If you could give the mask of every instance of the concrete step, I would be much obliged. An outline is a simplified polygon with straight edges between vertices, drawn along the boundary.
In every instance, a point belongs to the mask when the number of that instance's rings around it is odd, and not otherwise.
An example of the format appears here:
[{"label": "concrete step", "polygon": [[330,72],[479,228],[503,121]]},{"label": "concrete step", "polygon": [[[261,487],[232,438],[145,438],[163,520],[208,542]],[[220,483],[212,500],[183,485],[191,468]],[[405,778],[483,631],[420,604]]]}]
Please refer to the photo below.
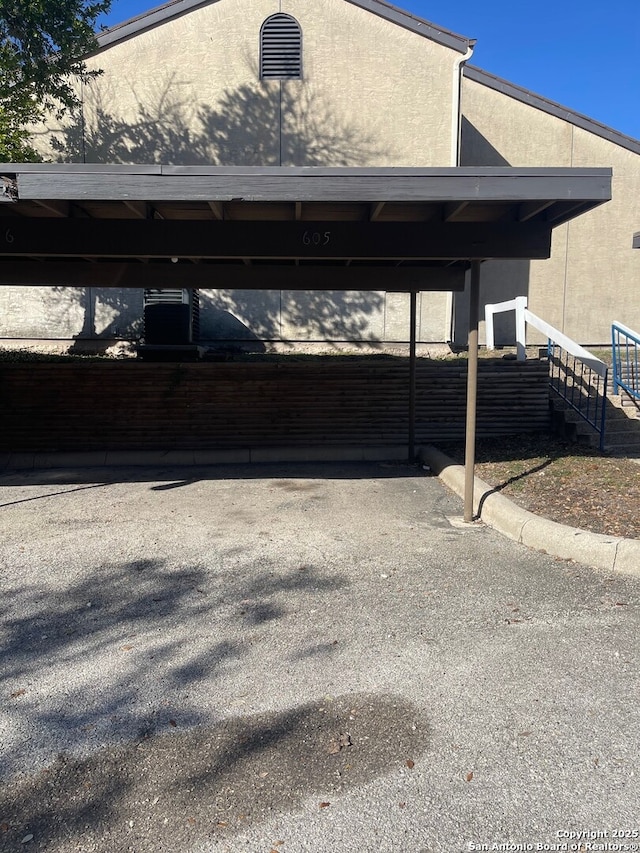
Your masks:
[{"label": "concrete step", "polygon": [[627,395],[617,395],[608,400],[609,405],[607,409],[605,435],[605,450],[617,456],[640,457],[640,422],[635,405],[631,406],[625,405],[625,398],[629,399]]},{"label": "concrete step", "polygon": [[636,400],[626,393],[617,395],[609,394],[607,398],[609,403],[617,409],[622,411],[630,418],[637,418],[640,414],[640,401]]},{"label": "concrete step", "polygon": [[605,446],[609,447],[628,448],[640,449],[640,435],[631,436],[623,434],[618,435],[605,431]]},{"label": "concrete step", "polygon": [[[622,400],[618,394],[617,398],[608,398],[605,419],[605,451],[618,456],[640,457],[640,420],[635,409],[623,407]],[[554,393],[550,398],[551,424],[553,431],[569,441],[597,449],[600,445],[600,436],[596,429],[586,422],[581,415]]]},{"label": "concrete step", "polygon": [[551,426],[552,432],[560,436],[570,442],[595,448],[599,447],[600,437],[596,430],[579,417],[575,411],[568,409],[558,409],[552,406],[551,415]]}]

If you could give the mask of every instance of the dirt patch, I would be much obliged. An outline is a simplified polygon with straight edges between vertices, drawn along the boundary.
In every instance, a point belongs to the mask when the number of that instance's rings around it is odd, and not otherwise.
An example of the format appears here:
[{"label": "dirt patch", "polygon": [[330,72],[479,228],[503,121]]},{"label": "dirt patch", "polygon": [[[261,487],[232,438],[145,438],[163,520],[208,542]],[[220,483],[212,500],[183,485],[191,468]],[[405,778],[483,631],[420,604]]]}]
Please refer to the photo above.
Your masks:
[{"label": "dirt patch", "polygon": [[[476,474],[520,506],[537,514],[559,522],[597,533],[640,539],[640,465],[630,459],[610,457],[593,450],[568,443],[546,434],[534,434],[478,440],[476,454],[477,463]],[[463,462],[464,452],[462,445],[440,445],[442,450],[458,462]]]}]

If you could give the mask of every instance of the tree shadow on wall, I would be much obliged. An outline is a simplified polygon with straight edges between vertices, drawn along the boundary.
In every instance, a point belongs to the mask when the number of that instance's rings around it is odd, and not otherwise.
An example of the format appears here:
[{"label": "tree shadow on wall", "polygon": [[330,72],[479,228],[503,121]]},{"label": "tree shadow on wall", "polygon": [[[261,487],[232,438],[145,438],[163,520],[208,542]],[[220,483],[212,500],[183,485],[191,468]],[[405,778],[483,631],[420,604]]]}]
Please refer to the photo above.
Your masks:
[{"label": "tree shadow on wall", "polygon": [[[200,290],[200,342],[214,346],[216,342],[253,351],[265,351],[264,341],[298,340],[323,342],[332,340],[376,343],[378,339],[371,330],[371,318],[382,311],[385,298],[381,292],[245,290],[221,288]],[[75,341],[70,351],[75,352],[107,352],[117,339],[137,340],[142,332],[142,292],[109,288],[74,288],[55,286],[44,298],[65,328],[72,328],[77,321],[79,328],[71,334]],[[212,268],[212,279],[223,280],[225,265]],[[97,325],[96,317],[99,312],[102,317],[101,327]],[[327,287],[331,286],[331,276],[328,268]],[[106,322],[104,314],[109,315],[110,321]]]},{"label": "tree shadow on wall", "polygon": [[[229,340],[247,340],[246,333],[237,339],[235,329],[239,318],[246,329],[251,329],[261,340],[295,340],[327,342],[333,340],[375,343],[378,339],[371,331],[371,316],[382,311],[384,296],[379,292],[335,291],[262,291],[219,289],[210,291],[201,291],[201,338],[221,338]],[[224,313],[231,316],[235,322],[222,321],[213,334],[207,318],[213,316],[223,319]],[[328,268],[326,286],[331,287],[331,274]]]},{"label": "tree shadow on wall", "polygon": [[306,88],[293,89],[283,86],[281,91],[277,89],[245,85],[232,92],[226,92],[217,108],[204,107],[197,113],[202,129],[202,135],[216,163],[220,165],[361,166],[374,162],[388,161],[390,155],[363,129],[335,115],[323,99]]},{"label": "tree shadow on wall", "polygon": [[62,327],[61,333],[65,332],[75,341],[68,352],[83,354],[88,350],[92,353],[103,354],[114,345],[114,340],[136,340],[142,332],[142,291],[126,288],[85,287],[81,288],[54,286],[44,296],[47,316],[56,316]]},{"label": "tree shadow on wall", "polygon": [[58,162],[243,166],[295,165],[356,166],[393,161],[394,157],[363,127],[336,114],[323,96],[300,84],[294,87],[269,83],[246,84],[234,90],[226,90],[216,106],[195,103],[172,74],[148,102],[137,99],[135,116],[125,120],[108,102],[107,94],[98,87],[89,87],[82,114],[50,142]]},{"label": "tree shadow on wall", "polygon": [[[89,87],[83,115],[51,143],[59,161],[133,164],[148,163],[196,165],[307,165],[358,166],[373,162],[387,162],[393,156],[357,125],[335,115],[323,96],[315,94],[307,87],[255,83],[224,92],[218,106],[194,105],[175,76],[170,76],[146,104],[138,99],[135,118],[127,121],[110,108],[106,93],[98,87]],[[207,291],[201,302],[202,340],[278,340],[282,338],[361,340],[373,341],[369,319],[382,308],[383,296],[378,292],[288,292],[285,297],[278,291],[243,291],[224,289]],[[131,327],[131,306],[122,303],[122,291],[111,291],[100,297],[113,316],[110,327]],[[95,304],[92,312],[91,295],[78,290],[76,303],[85,308],[85,320],[78,338],[100,339],[95,327]],[[220,271],[212,269],[212,281],[220,276]],[[328,270],[327,283],[330,288],[331,276]],[[128,318],[119,324],[118,317]]]}]

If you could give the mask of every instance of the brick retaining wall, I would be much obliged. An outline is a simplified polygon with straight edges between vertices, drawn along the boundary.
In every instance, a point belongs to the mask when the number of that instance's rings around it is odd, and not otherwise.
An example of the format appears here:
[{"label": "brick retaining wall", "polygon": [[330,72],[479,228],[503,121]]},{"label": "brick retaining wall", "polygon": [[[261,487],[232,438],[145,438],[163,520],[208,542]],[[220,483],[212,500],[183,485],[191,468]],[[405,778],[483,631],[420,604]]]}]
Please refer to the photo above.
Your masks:
[{"label": "brick retaining wall", "polygon": [[[395,445],[406,443],[408,423],[408,360],[400,358],[329,357],[305,361],[194,363],[155,363],[128,361],[0,364],[0,392],[2,399],[0,447],[3,451],[49,451],[219,449],[290,446]],[[478,435],[491,435],[544,430],[548,424],[547,364],[536,361],[481,360],[479,366]],[[464,437],[466,360],[432,361],[419,358],[417,366],[416,440],[417,444]]]}]

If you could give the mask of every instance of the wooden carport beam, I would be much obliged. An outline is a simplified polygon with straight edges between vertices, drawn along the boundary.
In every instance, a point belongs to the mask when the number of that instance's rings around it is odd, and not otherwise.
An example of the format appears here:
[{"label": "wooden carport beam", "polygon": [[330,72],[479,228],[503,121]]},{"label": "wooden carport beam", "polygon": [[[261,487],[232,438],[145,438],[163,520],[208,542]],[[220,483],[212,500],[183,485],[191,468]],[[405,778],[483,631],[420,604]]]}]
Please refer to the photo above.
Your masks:
[{"label": "wooden carport beam", "polygon": [[519,222],[527,222],[553,205],[553,201],[543,201],[541,202],[538,201],[534,202],[528,202],[520,205],[517,218]]},{"label": "wooden carport beam", "polygon": [[124,200],[124,204],[127,209],[133,213],[136,218],[143,219],[152,218],[150,206],[145,202],[129,200]]},{"label": "wooden carport beam", "polygon": [[326,290],[329,277],[333,289],[362,290],[364,280],[368,290],[384,290],[405,292],[415,290],[444,291],[461,291],[464,287],[464,267],[416,267],[344,266],[306,265],[299,267],[288,265],[258,265],[201,263],[188,265],[152,261],[148,263],[108,261],[89,262],[42,261],[28,260],[15,262],[7,259],[0,264],[0,285],[38,286],[101,287],[213,288],[222,286],[232,289],[281,289]]},{"label": "wooden carport beam", "polygon": [[421,222],[365,222],[325,221],[321,222],[257,221],[90,219],[20,218],[11,222],[12,241],[0,241],[0,256],[132,257],[275,258],[332,260],[341,259],[455,259],[479,256],[489,258],[549,258],[551,246],[551,227],[545,222],[531,222],[524,225],[512,222],[454,223],[436,223],[427,227]]},{"label": "wooden carport beam", "polygon": [[452,222],[456,221],[460,214],[468,207],[469,203],[468,201],[458,201],[445,204],[443,218],[445,222]]},{"label": "wooden carport beam", "polygon": [[561,224],[568,219],[572,218],[582,207],[582,202],[578,201],[574,203],[564,203],[558,206],[555,212],[550,212],[546,218],[549,224]]},{"label": "wooden carport beam", "polygon": [[39,200],[35,203],[40,207],[47,211],[50,216],[65,218],[69,217],[70,213],[70,203],[67,201]]}]

